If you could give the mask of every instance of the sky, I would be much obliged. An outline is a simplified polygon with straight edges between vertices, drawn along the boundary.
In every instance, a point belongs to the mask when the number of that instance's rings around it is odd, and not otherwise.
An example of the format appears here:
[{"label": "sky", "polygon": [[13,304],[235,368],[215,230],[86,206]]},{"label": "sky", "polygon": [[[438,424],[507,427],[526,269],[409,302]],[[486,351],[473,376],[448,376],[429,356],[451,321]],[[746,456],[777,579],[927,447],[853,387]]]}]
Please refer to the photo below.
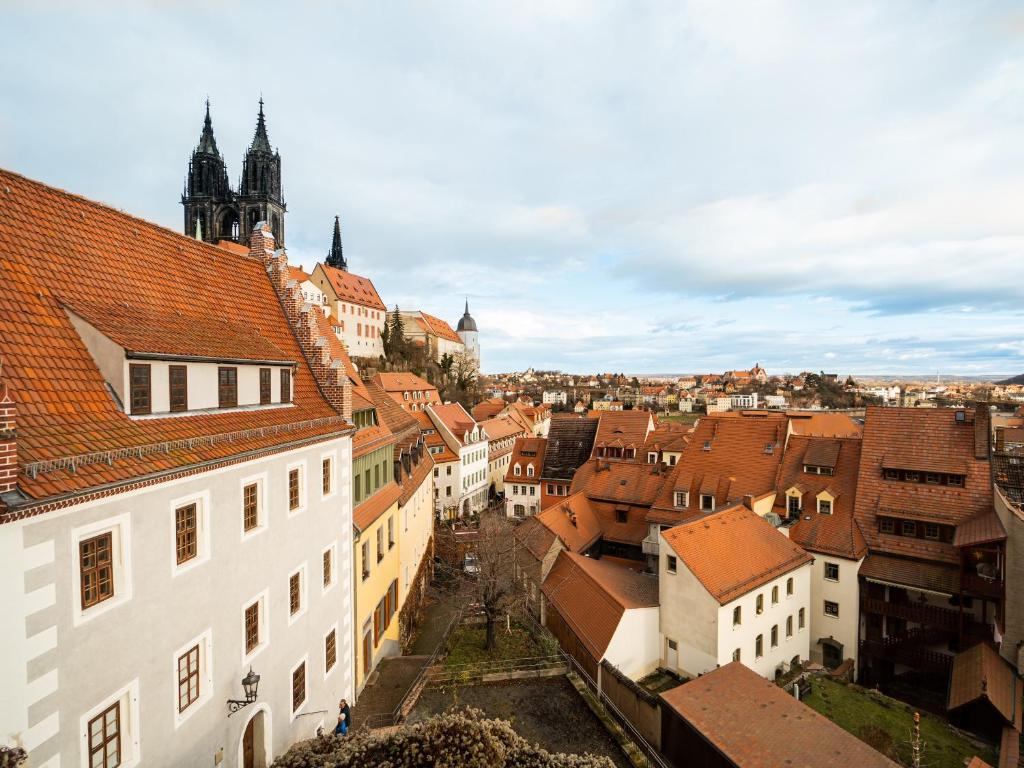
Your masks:
[{"label": "sky", "polygon": [[466,297],[479,327],[484,372],[536,369],[649,373],[721,371],[759,363],[773,373],[820,370],[865,374],[1000,375],[1024,372],[1024,7],[989,2],[682,2],[516,0],[512,2],[7,2],[0,4],[0,166],[181,230],[181,186],[209,97],[215,134],[235,184],[263,96],[271,141],[281,152],[289,260],[310,268],[327,253],[335,214],[340,215],[349,269],[372,279],[388,307],[419,308],[457,323]]}]

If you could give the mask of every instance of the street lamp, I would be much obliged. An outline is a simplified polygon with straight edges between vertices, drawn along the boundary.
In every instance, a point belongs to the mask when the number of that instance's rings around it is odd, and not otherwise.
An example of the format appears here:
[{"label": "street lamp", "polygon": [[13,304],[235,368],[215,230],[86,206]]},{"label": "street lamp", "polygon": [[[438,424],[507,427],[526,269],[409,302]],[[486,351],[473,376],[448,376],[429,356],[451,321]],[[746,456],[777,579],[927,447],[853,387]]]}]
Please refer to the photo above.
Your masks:
[{"label": "street lamp", "polygon": [[254,673],[251,667],[249,671],[242,681],[245,698],[241,700],[235,699],[231,699],[227,700],[229,711],[229,716],[234,713],[255,701],[257,697],[257,692],[260,676]]}]

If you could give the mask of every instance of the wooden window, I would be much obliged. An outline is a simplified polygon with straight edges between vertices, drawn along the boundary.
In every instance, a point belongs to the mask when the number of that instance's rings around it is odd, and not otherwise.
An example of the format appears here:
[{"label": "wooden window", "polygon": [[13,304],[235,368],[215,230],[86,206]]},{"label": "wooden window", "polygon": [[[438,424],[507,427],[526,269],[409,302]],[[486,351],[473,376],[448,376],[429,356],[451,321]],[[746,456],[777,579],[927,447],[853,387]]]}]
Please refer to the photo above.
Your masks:
[{"label": "wooden window", "polygon": [[197,518],[197,505],[193,503],[175,510],[176,544],[176,552],[177,564],[182,564],[196,557],[197,553],[197,539],[198,535]]},{"label": "wooden window", "polygon": [[794,593],[794,581],[792,577],[787,579],[786,586],[786,592],[787,596],[792,596]]},{"label": "wooden window", "polygon": [[773,605],[779,603],[779,590],[778,586],[773,586],[771,592],[771,601]]},{"label": "wooden window", "polygon": [[737,648],[733,651],[732,658],[733,661],[741,661],[741,649]]},{"label": "wooden window", "polygon": [[824,579],[832,581],[839,581],[839,567],[838,563],[826,562],[824,564]]},{"label": "wooden window", "polygon": [[770,633],[770,643],[772,648],[778,647],[778,625],[772,625]]},{"label": "wooden window", "polygon": [[616,518],[617,523],[626,523],[628,519],[628,514],[627,510],[621,509],[617,509],[615,512]]},{"label": "wooden window", "polygon": [[757,635],[755,642],[755,658],[761,658],[763,655],[763,635]]},{"label": "wooden window", "polygon": [[742,622],[742,610],[740,606],[735,606],[733,612],[733,626],[740,626]]},{"label": "wooden window", "polygon": [[257,484],[253,483],[243,487],[243,523],[244,531],[249,532],[258,526],[258,488]]},{"label": "wooden window", "polygon": [[88,765],[92,768],[114,768],[121,764],[120,702],[116,702],[88,722]]},{"label": "wooden window", "polygon": [[325,640],[325,669],[328,673],[332,669],[336,662],[336,631],[332,629],[327,636]]},{"label": "wooden window", "polygon": [[702,511],[713,511],[715,502],[714,496],[709,494],[702,494],[700,498],[700,507]]},{"label": "wooden window", "polygon": [[187,367],[183,365],[172,365],[168,367],[169,385],[169,408],[171,412],[181,412],[188,410],[187,383]]},{"label": "wooden window", "polygon": [[763,614],[764,606],[763,608],[764,600],[763,594],[758,594],[756,598],[756,612],[759,616],[762,612]]},{"label": "wooden window", "polygon": [[788,512],[791,517],[798,517],[801,510],[801,496],[797,495],[788,496]]},{"label": "wooden window", "polygon": [[301,573],[298,572],[291,575],[289,579],[289,592],[290,614],[295,615],[301,608]]},{"label": "wooden window", "polygon": [[964,484],[964,476],[960,475],[947,475],[947,484],[951,486],[962,487]]},{"label": "wooden window", "polygon": [[218,402],[220,408],[236,407],[238,403],[237,396],[237,368],[233,367],[220,367],[218,370]]},{"label": "wooden window", "polygon": [[884,478],[888,480],[898,480],[900,477],[900,472],[895,469],[890,469],[886,468],[888,469],[884,469]]},{"label": "wooden window", "polygon": [[389,517],[387,521],[388,545],[389,550],[393,548],[395,544],[394,531],[394,521],[393,517]]},{"label": "wooden window", "polygon": [[824,603],[824,614],[830,616],[839,618],[839,604],[835,602],[826,600]]},{"label": "wooden window", "polygon": [[917,527],[915,521],[909,521],[903,520],[901,527],[901,532],[903,536],[916,537],[917,533]]},{"label": "wooden window", "polygon": [[940,528],[939,524],[927,523],[925,525],[925,538],[934,540],[938,540],[940,537]]},{"label": "wooden window", "polygon": [[379,643],[380,637],[383,632],[384,602],[383,597],[375,609],[374,614],[374,647]]},{"label": "wooden window", "polygon": [[299,468],[292,468],[288,474],[288,488],[289,510],[295,510],[299,508],[300,502]]},{"label": "wooden window", "polygon": [[831,500],[819,499],[818,502],[818,513],[825,515],[831,515],[832,513]]},{"label": "wooden window", "polygon": [[786,620],[786,636],[790,638],[793,634],[793,618],[791,614]]},{"label": "wooden window", "polygon": [[151,399],[151,366],[147,364],[130,364],[129,368],[130,388],[130,408],[132,414],[150,414],[152,406]]},{"label": "wooden window", "polygon": [[383,527],[378,527],[376,531],[376,547],[377,561],[380,562],[384,556],[383,533]]},{"label": "wooden window", "polygon": [[676,573],[677,569],[677,557],[670,555],[666,555],[666,569],[668,573]]},{"label": "wooden window", "polygon": [[398,581],[397,578],[392,581],[389,591],[389,619],[388,623],[390,624],[390,618],[394,615],[397,610],[397,597]]},{"label": "wooden window", "polygon": [[107,532],[80,542],[80,563],[81,603],[83,610],[114,596],[114,581],[112,551],[112,532]]},{"label": "wooden window", "polygon": [[306,697],[306,677],[305,662],[303,662],[292,672],[292,712],[297,711],[305,701]]},{"label": "wooden window", "polygon": [[178,658],[178,700],[179,712],[182,712],[198,699],[200,694],[200,648],[198,644]]},{"label": "wooden window", "polygon": [[323,586],[325,587],[329,586],[332,582],[333,551],[329,549],[323,552]]},{"label": "wooden window", "polygon": [[259,368],[259,389],[260,405],[270,404],[272,399],[271,392],[271,369],[267,368]]},{"label": "wooden window", "polygon": [[802,630],[805,626],[805,609],[801,607],[798,612],[798,629]]},{"label": "wooden window", "polygon": [[881,518],[879,521],[879,532],[884,533],[891,534],[895,532],[895,522],[890,518]]},{"label": "wooden window", "polygon": [[260,644],[260,603],[257,601],[245,609],[244,622],[246,654],[250,653]]},{"label": "wooden window", "polygon": [[362,579],[365,580],[370,576],[370,555],[369,542],[363,542],[361,546],[362,575]]},{"label": "wooden window", "polygon": [[283,403],[292,402],[291,383],[291,371],[288,369],[282,369],[280,372],[280,401]]},{"label": "wooden window", "polygon": [[330,458],[324,458],[322,461],[322,492],[324,496],[330,494],[332,486],[332,462]]}]

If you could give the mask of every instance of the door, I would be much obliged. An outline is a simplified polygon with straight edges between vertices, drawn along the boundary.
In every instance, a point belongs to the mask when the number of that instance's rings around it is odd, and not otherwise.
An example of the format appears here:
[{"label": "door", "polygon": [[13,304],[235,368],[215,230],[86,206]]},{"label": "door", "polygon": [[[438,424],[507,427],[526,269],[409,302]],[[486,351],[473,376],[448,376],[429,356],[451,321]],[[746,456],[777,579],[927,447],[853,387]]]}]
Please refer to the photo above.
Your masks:
[{"label": "door", "polygon": [[666,660],[666,668],[672,671],[676,671],[678,668],[678,652],[677,641],[671,639],[667,639]]},{"label": "door", "polygon": [[363,672],[364,678],[370,674],[372,661],[372,634],[370,630],[366,630],[363,637]]},{"label": "door", "polygon": [[255,716],[247,724],[244,733],[242,742],[243,762],[243,768],[256,768],[255,761]]},{"label": "door", "polygon": [[830,669],[838,667],[843,662],[843,646],[839,643],[834,641],[822,640],[823,662],[824,666]]}]

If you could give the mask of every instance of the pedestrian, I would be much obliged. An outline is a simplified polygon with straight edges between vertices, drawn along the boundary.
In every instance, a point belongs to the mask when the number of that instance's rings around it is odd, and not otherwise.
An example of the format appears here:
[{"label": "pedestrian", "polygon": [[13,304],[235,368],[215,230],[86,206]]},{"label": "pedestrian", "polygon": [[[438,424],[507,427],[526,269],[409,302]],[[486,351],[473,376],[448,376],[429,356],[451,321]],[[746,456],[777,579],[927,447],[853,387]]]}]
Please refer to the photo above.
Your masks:
[{"label": "pedestrian", "polygon": [[335,735],[347,736],[350,724],[350,711],[348,703],[344,698],[339,701],[339,714],[337,724],[334,730]]}]

